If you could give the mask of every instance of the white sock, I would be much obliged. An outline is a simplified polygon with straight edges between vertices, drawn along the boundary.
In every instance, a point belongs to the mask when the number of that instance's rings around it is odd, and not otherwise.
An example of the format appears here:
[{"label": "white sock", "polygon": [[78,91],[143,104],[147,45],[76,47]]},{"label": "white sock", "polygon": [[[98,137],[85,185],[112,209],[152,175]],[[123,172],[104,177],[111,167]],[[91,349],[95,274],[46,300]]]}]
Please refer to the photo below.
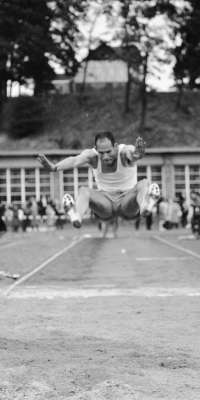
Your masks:
[{"label": "white sock", "polygon": [[73,206],[67,213],[72,223],[73,222],[77,220],[81,221],[80,215],[78,214],[74,208]]}]

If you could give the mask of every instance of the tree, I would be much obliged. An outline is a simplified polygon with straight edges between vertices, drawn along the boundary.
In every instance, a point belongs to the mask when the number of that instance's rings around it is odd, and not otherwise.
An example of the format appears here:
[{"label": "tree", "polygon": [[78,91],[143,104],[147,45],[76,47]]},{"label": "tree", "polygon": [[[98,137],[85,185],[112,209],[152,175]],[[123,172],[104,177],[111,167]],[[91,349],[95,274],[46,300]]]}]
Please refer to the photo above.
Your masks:
[{"label": "tree", "polygon": [[[133,45],[137,48],[135,45],[136,41],[136,30],[138,26],[135,16],[131,15],[131,1],[125,1],[121,7],[121,15],[123,19],[122,32],[121,31],[122,37],[122,44],[123,54],[122,59],[126,62],[127,66],[127,81],[125,93],[125,111],[126,113],[130,111],[130,98],[131,86],[133,79],[132,72],[135,68],[139,70],[139,64],[141,61],[141,57],[138,57],[139,51],[136,53],[134,50],[134,55],[132,51]],[[130,26],[132,27],[132,31],[130,31]],[[137,53],[137,58],[134,57]]]},{"label": "tree", "polygon": [[88,63],[90,59],[90,54],[94,47],[101,42],[101,38],[97,37],[95,30],[98,23],[103,16],[107,18],[112,15],[113,8],[111,0],[93,0],[85,3],[84,14],[83,12],[82,26],[85,27],[81,29],[81,24],[80,27],[81,31],[78,38],[79,42],[79,48],[84,47],[87,55],[82,63],[83,65],[83,79],[81,87],[81,98],[84,93],[88,67]]},{"label": "tree", "polygon": [[17,0],[13,0],[9,2],[6,0],[2,0],[0,7],[0,29],[2,33],[0,43],[0,65],[1,95],[3,101],[6,97],[6,85],[8,79],[20,81],[18,83],[24,83],[29,78],[33,78],[35,85],[35,93],[38,94],[42,92],[46,82],[50,82],[53,76],[53,69],[49,64],[49,55],[56,52],[57,48],[52,38],[51,31],[53,12],[49,5],[51,2],[47,0]]},{"label": "tree", "polygon": [[22,71],[25,78],[32,78],[34,81],[34,95],[40,95],[49,87],[50,83],[54,76],[54,71],[50,63],[51,56],[58,51],[57,46],[52,37],[51,30],[54,15],[53,10],[50,6],[52,4],[47,0],[29,0],[29,2],[23,0],[20,2],[21,8],[22,30],[22,34],[17,37],[18,41],[18,52],[21,56],[21,61],[20,70]]},{"label": "tree", "polygon": [[6,0],[2,0],[0,6],[0,31],[2,32],[0,40],[0,93],[2,100],[6,98],[6,87],[8,79],[17,80],[20,84],[26,82],[30,78],[34,79],[35,89],[34,94],[39,95],[48,89],[54,76],[54,69],[55,63],[62,63],[68,76],[73,76],[77,70],[78,66],[78,62],[76,56],[76,38],[78,31],[78,21],[82,11],[85,0],[28,0],[13,0],[9,2]]},{"label": "tree", "polygon": [[[4,129],[9,135],[13,139],[20,139],[26,137],[37,135],[43,131],[45,120],[45,109],[43,99],[32,96],[20,96],[19,98],[9,99],[4,106],[3,112],[2,125]],[[9,118],[5,117],[9,116]]]},{"label": "tree", "polygon": [[14,36],[16,31],[17,33],[19,26],[18,19],[14,17],[17,13],[17,4],[12,5],[8,2],[6,0],[2,0],[0,7],[0,33],[1,31],[0,40],[0,105],[6,99],[7,93],[7,81],[10,77],[12,80],[12,75],[10,66],[11,62],[12,56],[15,50],[14,41]]},{"label": "tree", "polygon": [[[147,109],[147,91],[151,89],[150,80],[155,75],[157,67],[154,67],[154,64],[158,65],[162,62],[168,62],[168,45],[165,39],[166,31],[166,25],[165,28],[165,32],[161,32],[156,23],[156,18],[161,15],[166,17],[173,11],[173,5],[171,5],[170,1],[162,1],[158,0],[153,2],[149,0],[140,1],[136,0],[126,0],[124,1],[120,0],[121,5],[120,12],[120,16],[122,21],[121,28],[118,33],[118,37],[121,38],[122,44],[126,47],[130,47],[131,44],[135,45],[138,49],[141,57],[140,62],[139,80],[138,81],[140,88],[141,109],[140,124],[139,130],[142,132],[145,128],[146,115]],[[129,109],[128,100],[127,100],[126,107],[127,112]],[[133,59],[128,61],[129,65],[135,61]],[[127,94],[127,99],[130,97]]]},{"label": "tree", "polygon": [[79,23],[85,11],[87,4],[87,0],[56,0],[54,12],[54,27],[52,33],[55,40],[59,47],[58,51],[56,55],[61,64],[65,70],[66,75],[69,77],[73,77],[78,70],[79,64],[77,57],[78,47],[78,40],[80,33]]},{"label": "tree", "polygon": [[179,28],[177,32],[176,32],[179,36],[179,44],[175,47],[174,53],[176,60],[174,70],[177,86],[183,89],[184,86],[188,86],[190,89],[199,88],[200,68],[200,27],[199,23],[200,17],[200,4],[198,0],[188,0],[185,5],[179,18]]}]

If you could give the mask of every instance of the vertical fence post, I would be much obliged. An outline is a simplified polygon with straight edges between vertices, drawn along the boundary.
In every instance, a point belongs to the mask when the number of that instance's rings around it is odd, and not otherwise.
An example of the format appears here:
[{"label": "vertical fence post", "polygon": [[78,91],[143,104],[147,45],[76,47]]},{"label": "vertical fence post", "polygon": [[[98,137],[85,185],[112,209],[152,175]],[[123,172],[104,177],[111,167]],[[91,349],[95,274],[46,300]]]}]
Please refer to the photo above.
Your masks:
[{"label": "vertical fence post", "polygon": [[73,172],[74,178],[74,197],[76,200],[78,193],[78,168],[74,168]]},{"label": "vertical fence post", "polygon": [[59,201],[62,207],[62,201],[64,193],[63,175],[63,171],[61,169],[58,173],[59,189]]},{"label": "vertical fence post", "polygon": [[162,164],[161,169],[161,187],[162,189],[161,194],[165,199],[166,197],[166,193],[165,178],[165,168]]},{"label": "vertical fence post", "polygon": [[93,177],[92,168],[89,167],[88,170],[88,186],[91,190],[93,187]]},{"label": "vertical fence post", "polygon": [[189,206],[190,203],[190,174],[189,165],[186,165],[185,168],[185,193],[186,201]]},{"label": "vertical fence post", "polygon": [[151,171],[151,166],[149,165],[147,165],[147,179],[150,183],[151,181],[151,174],[152,176]]},{"label": "vertical fence post", "polygon": [[174,168],[172,160],[168,157],[165,160],[164,164],[165,172],[165,189],[166,195],[168,199],[174,197],[175,189],[174,171]]},{"label": "vertical fence post", "polygon": [[25,205],[26,201],[25,190],[25,169],[23,168],[21,168],[21,201],[22,205]]},{"label": "vertical fence post", "polygon": [[40,199],[40,170],[41,169],[37,168],[35,170],[35,180],[36,196],[36,200],[39,201]]},{"label": "vertical fence post", "polygon": [[11,203],[11,175],[10,168],[7,168],[6,171],[6,190],[7,204],[10,205]]}]

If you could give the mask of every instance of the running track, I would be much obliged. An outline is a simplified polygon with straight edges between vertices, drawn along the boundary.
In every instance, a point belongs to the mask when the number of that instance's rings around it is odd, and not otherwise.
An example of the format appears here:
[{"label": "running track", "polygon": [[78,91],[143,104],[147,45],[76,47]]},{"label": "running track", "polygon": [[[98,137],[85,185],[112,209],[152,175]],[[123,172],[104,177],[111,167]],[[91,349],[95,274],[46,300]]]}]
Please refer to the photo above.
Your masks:
[{"label": "running track", "polygon": [[1,269],[21,275],[18,280],[6,279],[1,279],[0,292],[2,296],[23,297],[82,297],[105,296],[171,296],[200,296],[200,250],[199,241],[192,239],[190,232],[177,230],[160,234],[158,231],[147,232],[142,230],[136,233],[131,225],[120,227],[118,239],[107,238],[103,240],[95,227],[87,227],[80,231],[73,230],[69,227],[63,231],[37,232],[6,237],[0,242],[1,256]]}]

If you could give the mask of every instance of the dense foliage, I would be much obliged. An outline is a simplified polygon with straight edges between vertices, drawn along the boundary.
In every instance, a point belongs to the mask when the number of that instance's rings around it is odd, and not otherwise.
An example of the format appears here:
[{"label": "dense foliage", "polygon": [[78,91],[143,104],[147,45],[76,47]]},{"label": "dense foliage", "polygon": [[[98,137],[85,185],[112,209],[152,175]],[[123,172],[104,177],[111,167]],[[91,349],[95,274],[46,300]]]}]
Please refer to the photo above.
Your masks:
[{"label": "dense foliage", "polygon": [[200,2],[197,0],[189,0],[187,3],[187,7],[185,8],[180,22],[180,15],[178,16],[179,20],[179,34],[181,39],[181,43],[175,47],[175,53],[176,61],[174,70],[176,79],[179,86],[188,86],[192,89],[199,87],[200,69],[200,23],[199,25],[200,17]]},{"label": "dense foliage", "polygon": [[77,1],[69,0],[66,2],[63,0],[51,1],[53,0],[1,0],[0,5],[0,101],[4,101],[6,97],[6,86],[8,80],[17,81],[21,84],[27,81],[28,78],[33,78],[35,90],[35,95],[39,95],[49,89],[49,85],[55,74],[52,62],[57,61],[64,65],[65,69],[68,74],[72,74],[75,72],[77,65],[74,42],[75,42],[77,30],[76,26],[78,14],[82,11],[82,1]]},{"label": "dense foliage", "polygon": [[[185,88],[192,90],[199,88],[200,76],[200,4],[199,0],[185,0],[181,1],[169,0],[115,0],[9,0],[1,0],[0,5],[0,107],[7,99],[7,83],[17,81],[21,85],[32,79],[34,86],[34,96],[48,96],[49,91],[52,87],[52,81],[55,75],[55,63],[60,64],[68,77],[73,77],[76,73],[80,64],[80,49],[84,47],[89,54],[92,47],[98,44],[101,38],[93,37],[95,25],[100,21],[102,16],[107,20],[107,26],[110,33],[107,37],[107,42],[118,40],[122,48],[121,57],[127,64],[127,82],[122,110],[126,112],[131,112],[131,83],[137,84],[140,102],[138,113],[140,117],[140,131],[145,132],[146,127],[148,104],[148,92],[153,89],[149,84],[150,80],[155,76],[161,63],[168,63],[174,56],[174,71],[175,83],[182,97]],[[16,136],[21,137],[32,129],[27,129],[27,118],[24,119],[25,128],[20,124],[21,128],[15,128]],[[163,35],[154,22],[157,17],[161,17],[166,24]],[[20,113],[24,114],[23,99],[20,107]],[[86,63],[83,85],[86,78],[87,68]],[[134,67],[138,68],[138,76],[134,74]],[[176,105],[180,106],[181,102],[179,97]],[[33,127],[38,124],[33,122]],[[172,40],[170,45],[168,39]]]},{"label": "dense foliage", "polygon": [[2,127],[4,131],[8,134],[10,138],[15,139],[20,139],[26,137],[34,136],[42,133],[45,125],[45,115],[46,117],[44,101],[41,99],[43,98],[24,96],[20,96],[19,98],[15,98],[8,101],[4,106],[2,117]]}]

